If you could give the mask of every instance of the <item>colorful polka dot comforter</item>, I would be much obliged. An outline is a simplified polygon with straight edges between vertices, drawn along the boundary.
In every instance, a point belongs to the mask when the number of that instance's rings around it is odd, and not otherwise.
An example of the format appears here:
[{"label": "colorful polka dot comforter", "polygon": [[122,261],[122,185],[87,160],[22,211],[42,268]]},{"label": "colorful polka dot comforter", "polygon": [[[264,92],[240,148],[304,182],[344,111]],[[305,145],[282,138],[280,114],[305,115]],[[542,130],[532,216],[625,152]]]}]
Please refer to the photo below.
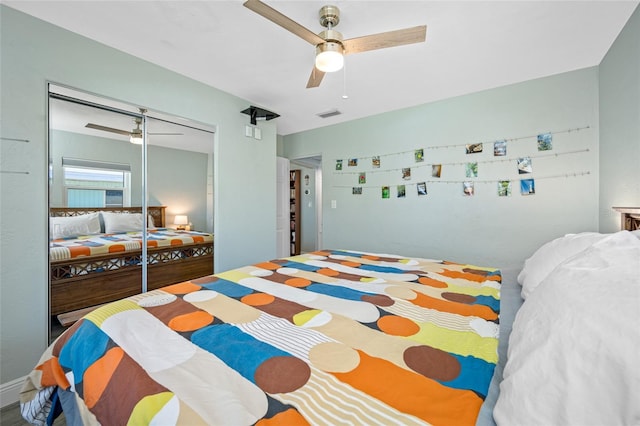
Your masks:
[{"label": "colorful polka dot comforter", "polygon": [[327,250],[253,265],[167,287],[105,305],[79,321],[49,347],[25,383],[21,397],[23,414],[31,423],[46,418],[60,389],[75,393],[76,408],[72,414],[87,423],[123,425],[128,424],[242,425],[417,424],[461,425],[474,424],[489,387],[497,360],[500,272],[495,269],[431,260],[348,251]]},{"label": "colorful polka dot comforter", "polygon": [[[52,261],[57,261],[89,256],[107,254],[116,254],[141,250],[142,244],[142,232],[124,232],[126,233],[88,235],[76,237],[51,240],[50,247],[50,257]],[[148,231],[147,238],[147,248],[171,247],[202,243],[213,242],[213,234],[191,231],[180,231],[168,228],[158,228]]]}]

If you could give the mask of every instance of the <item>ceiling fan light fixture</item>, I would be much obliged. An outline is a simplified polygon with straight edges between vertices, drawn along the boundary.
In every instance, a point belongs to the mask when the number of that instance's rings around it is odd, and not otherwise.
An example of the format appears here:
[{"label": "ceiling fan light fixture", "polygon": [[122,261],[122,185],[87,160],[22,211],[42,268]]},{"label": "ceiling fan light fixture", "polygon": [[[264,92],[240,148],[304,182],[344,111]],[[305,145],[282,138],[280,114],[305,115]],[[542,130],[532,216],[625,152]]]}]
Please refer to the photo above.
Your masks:
[{"label": "ceiling fan light fixture", "polygon": [[134,131],[138,129],[134,129],[130,136],[130,143],[138,145],[141,145],[143,142],[143,136],[141,131],[138,132]]},{"label": "ceiling fan light fixture", "polygon": [[326,42],[318,45],[316,48],[316,52],[315,65],[317,69],[323,72],[334,72],[343,68],[344,64],[344,48],[340,43],[332,42]]}]

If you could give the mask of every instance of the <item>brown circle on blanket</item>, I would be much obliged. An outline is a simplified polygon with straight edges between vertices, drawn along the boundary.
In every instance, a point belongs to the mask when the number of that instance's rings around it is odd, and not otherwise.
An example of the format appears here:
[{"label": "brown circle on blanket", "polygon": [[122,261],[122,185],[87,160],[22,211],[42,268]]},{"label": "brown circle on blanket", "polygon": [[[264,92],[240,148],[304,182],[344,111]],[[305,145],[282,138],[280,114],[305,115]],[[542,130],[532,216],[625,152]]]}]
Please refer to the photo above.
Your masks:
[{"label": "brown circle on blanket", "polygon": [[303,361],[297,358],[289,356],[278,356],[269,359],[262,363],[256,370],[254,376],[256,385],[265,392],[272,394],[292,392],[298,389],[308,382],[311,372],[309,366]]},{"label": "brown circle on blanket", "polygon": [[434,380],[445,381],[449,381],[455,379],[460,373],[461,367],[457,359],[450,354],[444,351],[427,346],[414,346],[405,350],[404,355],[404,360],[408,367],[416,372]]},{"label": "brown circle on blanket", "polygon": [[385,306],[383,307],[391,306],[396,302],[388,296],[384,295],[363,295],[361,299],[363,301],[371,303],[377,306]]},{"label": "brown circle on blanket", "polygon": [[443,292],[441,295],[443,299],[455,302],[467,304],[472,304],[476,301],[476,297],[470,295],[462,294],[447,292]]}]

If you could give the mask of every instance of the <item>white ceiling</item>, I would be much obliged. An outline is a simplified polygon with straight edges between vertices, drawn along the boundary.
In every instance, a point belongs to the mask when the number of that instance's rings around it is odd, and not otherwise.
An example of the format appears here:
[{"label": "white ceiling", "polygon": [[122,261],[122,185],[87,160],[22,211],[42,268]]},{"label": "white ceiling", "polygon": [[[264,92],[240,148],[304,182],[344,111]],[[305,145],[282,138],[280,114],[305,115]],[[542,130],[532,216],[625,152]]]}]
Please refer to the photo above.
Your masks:
[{"label": "white ceiling", "polygon": [[[264,1],[271,6],[314,32],[322,30],[317,17],[319,8],[328,3],[341,8],[341,21],[336,28],[347,38],[427,24],[427,42],[346,56],[346,72],[327,74],[319,88],[305,89],[313,64],[314,46],[242,6],[242,0],[226,1],[24,1],[2,0],[3,4],[228,92],[281,115],[277,120],[278,133],[284,135],[371,115],[587,67],[598,65],[638,4],[634,1],[367,1],[344,0]],[[343,114],[322,120],[316,114],[335,109]]]}]

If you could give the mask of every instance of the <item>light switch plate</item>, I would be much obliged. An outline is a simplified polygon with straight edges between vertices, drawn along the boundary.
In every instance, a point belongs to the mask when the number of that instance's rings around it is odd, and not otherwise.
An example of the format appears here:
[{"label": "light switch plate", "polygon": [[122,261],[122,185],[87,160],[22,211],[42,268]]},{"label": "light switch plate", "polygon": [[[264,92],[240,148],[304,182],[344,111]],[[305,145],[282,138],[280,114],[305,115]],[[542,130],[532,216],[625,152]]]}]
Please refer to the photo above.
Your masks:
[{"label": "light switch plate", "polygon": [[245,136],[248,137],[253,137],[253,129],[252,127],[247,125],[246,127],[245,125]]},{"label": "light switch plate", "polygon": [[331,200],[331,208],[333,209],[337,208],[337,200]]},{"label": "light switch plate", "polygon": [[261,133],[261,129],[256,127],[254,130],[254,138],[257,140],[261,140],[262,136]]}]

